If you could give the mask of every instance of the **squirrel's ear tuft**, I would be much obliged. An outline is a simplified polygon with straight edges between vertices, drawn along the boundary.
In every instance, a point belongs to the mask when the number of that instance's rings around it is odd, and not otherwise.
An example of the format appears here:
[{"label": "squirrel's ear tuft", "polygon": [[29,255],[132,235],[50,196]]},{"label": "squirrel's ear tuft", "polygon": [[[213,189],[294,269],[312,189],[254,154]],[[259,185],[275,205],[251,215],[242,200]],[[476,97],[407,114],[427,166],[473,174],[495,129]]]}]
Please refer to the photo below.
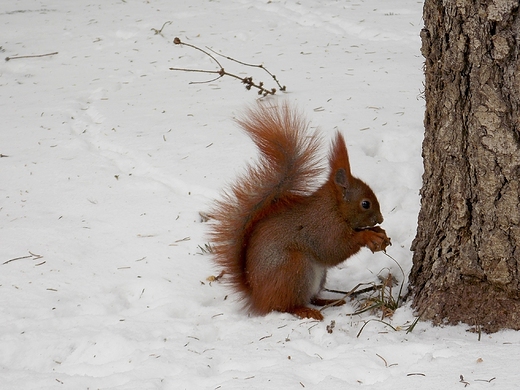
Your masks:
[{"label": "squirrel's ear tuft", "polygon": [[344,171],[341,174],[345,176],[345,182],[348,182],[351,177],[352,177],[350,169],[349,158],[344,138],[341,133],[337,132],[335,140],[333,142],[331,150],[329,163],[330,165],[332,179],[336,181],[340,170]]}]

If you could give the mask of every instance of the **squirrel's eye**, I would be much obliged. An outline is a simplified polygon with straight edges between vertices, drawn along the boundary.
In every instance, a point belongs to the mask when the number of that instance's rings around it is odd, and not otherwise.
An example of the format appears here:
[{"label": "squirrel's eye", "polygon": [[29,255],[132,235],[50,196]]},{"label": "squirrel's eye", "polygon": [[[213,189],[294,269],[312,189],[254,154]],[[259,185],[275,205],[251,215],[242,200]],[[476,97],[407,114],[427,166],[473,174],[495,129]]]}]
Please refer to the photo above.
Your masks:
[{"label": "squirrel's eye", "polygon": [[364,209],[368,210],[370,207],[371,206],[370,201],[367,200],[363,200],[361,203],[361,207]]}]

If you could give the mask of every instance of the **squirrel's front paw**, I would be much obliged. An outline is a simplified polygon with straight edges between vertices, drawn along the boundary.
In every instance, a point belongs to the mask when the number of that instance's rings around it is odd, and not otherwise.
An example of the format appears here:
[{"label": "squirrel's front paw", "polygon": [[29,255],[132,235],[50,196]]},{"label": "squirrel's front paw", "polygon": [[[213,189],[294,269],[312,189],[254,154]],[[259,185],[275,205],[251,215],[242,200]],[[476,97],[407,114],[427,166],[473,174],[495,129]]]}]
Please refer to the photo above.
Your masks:
[{"label": "squirrel's front paw", "polygon": [[385,230],[377,226],[364,230],[367,235],[366,245],[373,253],[379,251],[385,251],[387,246],[391,245],[391,240],[386,234]]}]

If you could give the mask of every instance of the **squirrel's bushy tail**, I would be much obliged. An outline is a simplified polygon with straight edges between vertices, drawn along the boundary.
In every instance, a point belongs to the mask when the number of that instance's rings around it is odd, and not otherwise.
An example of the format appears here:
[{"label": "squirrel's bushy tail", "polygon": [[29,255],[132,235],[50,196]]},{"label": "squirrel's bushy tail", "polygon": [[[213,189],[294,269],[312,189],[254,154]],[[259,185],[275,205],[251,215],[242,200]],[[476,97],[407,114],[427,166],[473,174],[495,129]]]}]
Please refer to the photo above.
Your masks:
[{"label": "squirrel's bushy tail", "polygon": [[236,181],[217,203],[211,215],[215,222],[210,233],[216,262],[228,276],[230,282],[237,291],[245,292],[249,289],[245,269],[245,250],[250,235],[256,223],[267,215],[273,215],[288,205],[297,203],[298,199],[310,194],[316,190],[316,180],[323,170],[319,156],[320,140],[317,132],[309,133],[308,124],[300,113],[286,104],[276,106],[264,103],[260,103],[248,111],[245,116],[236,120],[252,139],[259,149],[260,153],[258,164],[248,166],[245,173]]}]

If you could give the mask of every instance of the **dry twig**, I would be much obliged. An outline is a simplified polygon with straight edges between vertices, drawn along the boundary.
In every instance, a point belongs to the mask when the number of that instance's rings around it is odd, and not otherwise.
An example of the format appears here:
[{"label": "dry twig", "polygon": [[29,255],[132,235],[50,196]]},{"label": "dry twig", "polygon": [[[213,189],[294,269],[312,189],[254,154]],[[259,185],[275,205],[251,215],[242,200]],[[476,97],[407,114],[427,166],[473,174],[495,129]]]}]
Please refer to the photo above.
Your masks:
[{"label": "dry twig", "polygon": [[155,29],[156,28],[151,28],[152,31],[154,31],[155,35],[159,35],[163,36],[162,33],[162,32],[166,25],[168,25],[172,24],[172,21],[166,21],[159,30]]},{"label": "dry twig", "polygon": [[[197,46],[181,41],[180,38],[176,37],[173,42],[174,44],[187,46],[202,52],[215,62],[219,69],[215,70],[192,69],[186,68],[169,68],[169,70],[212,74],[216,74],[218,76],[210,80],[199,82],[190,82],[190,84],[196,84],[209,83],[219,79],[225,76],[229,76],[240,80],[245,86],[247,90],[254,88],[258,89],[258,94],[263,96],[274,95],[277,91],[276,87],[269,89],[264,87],[264,83],[260,81],[257,83],[253,81],[253,77],[241,77],[232,73],[227,72],[219,61],[209,52]],[[278,85],[280,91],[285,91],[286,87],[281,85],[278,81],[275,75],[270,72],[262,65],[249,64],[218,53],[208,47],[207,49],[215,54],[245,66],[261,68],[269,74]]]},{"label": "dry twig", "polygon": [[3,262],[3,265],[7,264],[14,261],[31,258],[33,260],[37,260],[42,258],[44,256],[36,254],[35,254],[29,251],[29,255],[25,256],[18,257],[7,260],[8,261]]},{"label": "dry twig", "polygon": [[470,383],[464,380],[464,379],[463,375],[460,375],[460,381],[458,381],[464,384],[464,387],[468,387],[466,386],[470,385]]},{"label": "dry twig", "polygon": [[50,56],[58,54],[58,52],[54,52],[50,53],[37,55],[31,55],[17,56],[7,57],[6,56],[5,61],[9,61],[15,59],[33,58],[37,58],[41,57]]}]

